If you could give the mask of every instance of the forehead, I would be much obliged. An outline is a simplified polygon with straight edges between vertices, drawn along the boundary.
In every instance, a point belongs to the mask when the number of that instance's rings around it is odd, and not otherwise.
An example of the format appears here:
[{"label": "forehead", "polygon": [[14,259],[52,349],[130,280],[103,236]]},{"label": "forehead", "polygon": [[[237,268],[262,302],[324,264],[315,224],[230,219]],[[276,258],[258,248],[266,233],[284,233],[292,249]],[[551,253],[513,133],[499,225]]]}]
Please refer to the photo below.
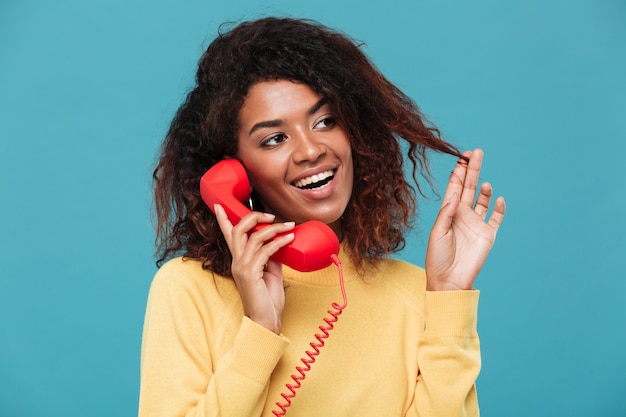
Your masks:
[{"label": "forehead", "polygon": [[259,119],[282,119],[294,114],[298,114],[309,110],[311,106],[318,102],[321,98],[312,88],[303,83],[286,80],[271,80],[256,83],[250,88],[246,97],[240,110],[240,122],[244,124],[256,121]]}]

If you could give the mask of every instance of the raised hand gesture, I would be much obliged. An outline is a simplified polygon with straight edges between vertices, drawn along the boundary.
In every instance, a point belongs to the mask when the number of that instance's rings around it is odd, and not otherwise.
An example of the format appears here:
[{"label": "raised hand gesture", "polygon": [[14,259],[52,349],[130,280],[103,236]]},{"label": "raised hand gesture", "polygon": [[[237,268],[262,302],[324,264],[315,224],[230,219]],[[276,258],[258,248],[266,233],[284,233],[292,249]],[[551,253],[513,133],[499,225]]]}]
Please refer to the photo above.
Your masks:
[{"label": "raised hand gesture", "polygon": [[483,156],[482,150],[478,149],[464,154],[469,160],[460,159],[451,175],[440,211],[430,234],[425,263],[427,278],[427,290],[467,290],[473,288],[474,282],[484,263],[494,243],[497,231],[505,216],[505,203],[502,197],[496,198],[494,210],[488,220],[486,218],[492,196],[492,186],[488,183],[483,183],[478,190],[478,184]]}]

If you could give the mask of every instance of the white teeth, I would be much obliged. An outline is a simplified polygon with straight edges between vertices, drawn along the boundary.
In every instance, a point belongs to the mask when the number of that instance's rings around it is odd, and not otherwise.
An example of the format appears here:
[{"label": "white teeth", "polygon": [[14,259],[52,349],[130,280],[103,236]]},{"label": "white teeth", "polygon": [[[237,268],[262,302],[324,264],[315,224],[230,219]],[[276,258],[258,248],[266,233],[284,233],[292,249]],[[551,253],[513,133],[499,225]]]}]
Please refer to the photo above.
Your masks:
[{"label": "white teeth", "polygon": [[324,180],[334,175],[333,170],[327,170],[327,171],[301,179],[295,182],[294,185],[299,188],[302,188],[310,184],[316,183]]}]

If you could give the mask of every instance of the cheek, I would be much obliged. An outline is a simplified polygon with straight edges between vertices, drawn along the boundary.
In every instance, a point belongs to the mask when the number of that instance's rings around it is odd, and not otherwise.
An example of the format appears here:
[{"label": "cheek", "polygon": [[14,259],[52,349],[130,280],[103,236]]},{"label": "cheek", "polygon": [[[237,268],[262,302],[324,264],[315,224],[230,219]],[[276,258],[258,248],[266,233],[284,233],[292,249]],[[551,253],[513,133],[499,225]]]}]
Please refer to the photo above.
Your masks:
[{"label": "cheek", "polygon": [[348,150],[346,158],[346,162],[348,174],[350,178],[350,182],[352,186],[354,179],[354,174],[355,170],[354,163],[353,155],[351,151],[352,150]]},{"label": "cheek", "polygon": [[251,186],[253,189],[261,191],[263,189],[263,185],[267,185],[270,180],[262,173],[250,171],[248,173]]},{"label": "cheek", "polygon": [[[278,185],[283,183],[282,177],[278,168],[271,163],[255,164],[246,164],[244,161],[244,166],[246,166],[251,186],[255,190],[260,197],[270,194],[278,189]],[[268,168],[270,167],[274,167],[274,169]]]}]

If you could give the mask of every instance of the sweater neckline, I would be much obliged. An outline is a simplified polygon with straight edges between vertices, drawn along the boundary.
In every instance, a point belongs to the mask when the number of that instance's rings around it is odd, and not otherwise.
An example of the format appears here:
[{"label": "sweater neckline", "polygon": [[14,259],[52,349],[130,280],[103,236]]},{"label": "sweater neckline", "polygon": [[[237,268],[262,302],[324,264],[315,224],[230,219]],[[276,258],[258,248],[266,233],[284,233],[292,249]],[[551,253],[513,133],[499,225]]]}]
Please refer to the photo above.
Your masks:
[{"label": "sweater neckline", "polygon": [[[316,285],[330,286],[339,284],[339,268],[334,264],[317,271],[307,272],[301,272],[293,269],[287,266],[283,266],[283,277],[285,281],[295,282]],[[358,278],[357,269],[350,256],[347,248],[342,242],[338,256],[341,262],[344,278],[344,282],[348,282]]]}]

